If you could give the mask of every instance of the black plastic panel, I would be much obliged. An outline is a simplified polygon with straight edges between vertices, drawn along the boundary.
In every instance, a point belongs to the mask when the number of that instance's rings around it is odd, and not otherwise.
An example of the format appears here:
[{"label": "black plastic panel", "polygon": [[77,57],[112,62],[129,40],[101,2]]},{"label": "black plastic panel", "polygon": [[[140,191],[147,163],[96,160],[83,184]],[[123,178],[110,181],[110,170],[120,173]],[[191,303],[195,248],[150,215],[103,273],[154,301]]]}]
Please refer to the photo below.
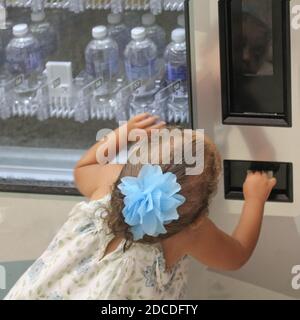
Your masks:
[{"label": "black plastic panel", "polygon": [[266,162],[242,161],[232,160],[234,161],[226,160],[224,162],[224,172],[225,194],[225,198],[231,200],[244,200],[243,191],[243,184],[249,170],[254,171],[261,171],[268,172],[272,171],[274,176],[277,180],[277,184],[269,197],[268,201],[283,202],[293,202],[293,167],[292,163]]}]

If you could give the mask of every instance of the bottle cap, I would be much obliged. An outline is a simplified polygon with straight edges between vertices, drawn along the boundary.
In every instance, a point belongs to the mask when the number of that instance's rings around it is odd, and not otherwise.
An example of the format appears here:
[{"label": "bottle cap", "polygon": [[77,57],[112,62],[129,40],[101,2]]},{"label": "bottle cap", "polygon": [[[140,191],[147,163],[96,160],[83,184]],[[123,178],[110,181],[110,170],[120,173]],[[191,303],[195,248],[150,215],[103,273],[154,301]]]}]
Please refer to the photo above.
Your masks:
[{"label": "bottle cap", "polygon": [[132,28],[131,35],[132,39],[135,40],[144,40],[146,37],[146,29],[142,27],[138,27],[133,29]]},{"label": "bottle cap", "polygon": [[31,20],[34,22],[39,22],[44,20],[45,19],[45,15],[44,11],[40,11],[36,12],[32,12],[31,15]]},{"label": "bottle cap", "polygon": [[146,13],[148,14],[144,14],[142,17],[142,24],[145,26],[150,26],[154,24],[155,24],[156,19],[154,15],[151,13]]},{"label": "bottle cap", "polygon": [[112,13],[108,15],[108,23],[111,24],[118,24],[122,21],[122,17],[121,14],[114,14]]},{"label": "bottle cap", "polygon": [[177,19],[177,23],[180,27],[185,28],[185,17],[182,13],[182,15],[179,15]]},{"label": "bottle cap", "polygon": [[185,42],[186,36],[185,29],[181,28],[177,28],[179,29],[175,29],[172,33],[172,41],[177,42],[175,43],[180,43]]},{"label": "bottle cap", "polygon": [[18,24],[13,27],[13,35],[19,37],[19,36],[23,36],[27,34],[28,32],[28,25],[26,24]]},{"label": "bottle cap", "polygon": [[92,34],[93,38],[98,39],[102,39],[106,37],[107,35],[107,28],[104,26],[97,26],[92,29]]}]

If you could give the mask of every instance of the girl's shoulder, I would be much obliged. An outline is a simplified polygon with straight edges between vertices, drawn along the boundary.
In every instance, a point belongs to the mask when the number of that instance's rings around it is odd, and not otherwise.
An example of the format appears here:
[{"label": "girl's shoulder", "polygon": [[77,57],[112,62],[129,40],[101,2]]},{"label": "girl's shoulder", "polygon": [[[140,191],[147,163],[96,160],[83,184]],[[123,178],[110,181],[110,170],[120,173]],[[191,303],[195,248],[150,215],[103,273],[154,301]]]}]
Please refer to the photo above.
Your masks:
[{"label": "girl's shoulder", "polygon": [[91,198],[86,201],[89,203],[106,203],[110,201],[111,199],[111,193],[107,193],[103,195],[103,193],[95,193]]},{"label": "girl's shoulder", "polygon": [[106,208],[109,204],[111,199],[111,194],[106,194],[105,196],[97,197],[93,197],[89,199],[86,199],[76,204],[75,206],[90,208],[96,209],[102,207],[102,208]]},{"label": "girl's shoulder", "polygon": [[109,194],[111,193],[107,194],[103,196],[97,197],[97,196],[90,198],[92,199],[87,200],[87,203],[91,205],[95,205],[108,204],[110,202],[111,198],[111,194]]},{"label": "girl's shoulder", "polygon": [[86,218],[98,218],[105,215],[107,212],[107,208],[109,205],[111,198],[111,196],[112,195],[108,194],[98,199],[87,199],[79,202],[75,204],[69,213],[68,216],[70,218],[77,216],[82,216]]}]

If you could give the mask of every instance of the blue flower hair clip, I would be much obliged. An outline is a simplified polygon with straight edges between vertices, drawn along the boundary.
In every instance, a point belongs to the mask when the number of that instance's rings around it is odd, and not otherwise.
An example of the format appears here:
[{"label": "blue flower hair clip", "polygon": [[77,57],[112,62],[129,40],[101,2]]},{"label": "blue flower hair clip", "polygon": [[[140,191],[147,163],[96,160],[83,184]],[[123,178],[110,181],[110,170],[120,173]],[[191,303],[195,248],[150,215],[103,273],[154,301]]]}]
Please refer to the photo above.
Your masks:
[{"label": "blue flower hair clip", "polygon": [[163,173],[160,166],[156,165],[144,165],[139,173],[138,177],[125,177],[121,179],[122,183],[117,186],[125,197],[124,200],[124,208],[122,212],[126,223],[130,226],[135,241],[142,239],[146,235],[156,237],[167,232],[164,226],[180,218],[176,209],[183,204],[186,198],[177,193],[181,190],[181,186],[177,182],[177,177],[172,173]]}]

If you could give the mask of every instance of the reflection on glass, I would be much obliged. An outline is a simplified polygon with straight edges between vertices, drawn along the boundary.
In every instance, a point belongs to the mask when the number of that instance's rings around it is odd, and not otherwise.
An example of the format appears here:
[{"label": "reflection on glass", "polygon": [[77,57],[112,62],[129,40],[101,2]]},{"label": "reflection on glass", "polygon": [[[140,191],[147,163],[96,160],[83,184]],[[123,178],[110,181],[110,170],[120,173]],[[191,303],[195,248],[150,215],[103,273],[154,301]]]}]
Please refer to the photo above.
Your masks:
[{"label": "reflection on glass", "polygon": [[242,68],[241,68],[244,75],[250,76],[257,75],[273,75],[273,53],[272,30],[272,0],[267,0],[263,1],[259,0],[242,0]]},{"label": "reflection on glass", "polygon": [[289,31],[290,26],[289,15],[289,7],[287,1],[257,0],[220,0],[220,12],[223,17],[220,21],[221,54],[222,76],[223,120],[225,124],[239,123],[243,125],[261,125],[290,126],[290,86],[285,85],[290,82],[290,54]]}]

